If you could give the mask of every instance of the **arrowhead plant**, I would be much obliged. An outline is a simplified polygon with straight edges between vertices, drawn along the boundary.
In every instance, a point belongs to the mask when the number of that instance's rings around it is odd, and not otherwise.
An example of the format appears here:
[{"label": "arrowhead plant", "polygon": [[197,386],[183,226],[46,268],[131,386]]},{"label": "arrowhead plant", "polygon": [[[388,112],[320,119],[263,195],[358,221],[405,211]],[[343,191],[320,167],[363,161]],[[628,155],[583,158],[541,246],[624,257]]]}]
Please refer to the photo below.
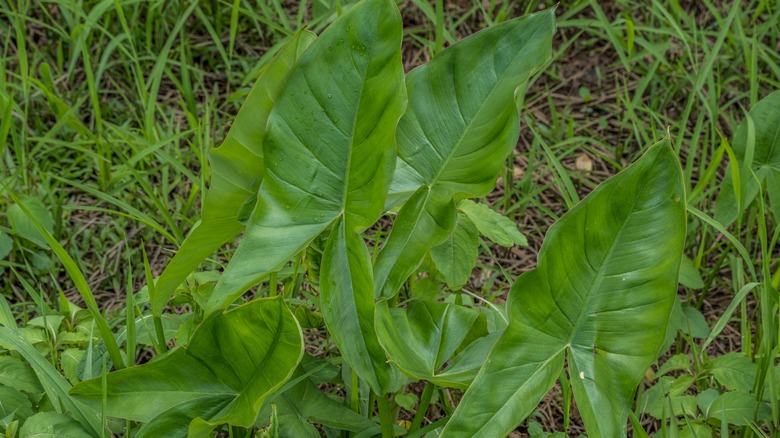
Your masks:
[{"label": "arrowhead plant", "polygon": [[[503,246],[528,244],[516,225],[484,204],[470,200],[488,195],[519,136],[518,93],[551,57],[555,9],[510,20],[481,31],[436,54],[431,61],[404,75],[401,56],[402,20],[393,0],[363,0],[349,9],[318,36],[304,30],[294,35],[260,74],[222,145],[210,152],[211,184],[204,201],[202,218],[149,292],[153,318],[160,318],[182,284],[208,255],[243,231],[239,244],[217,281],[192,293],[192,330],[177,339],[177,347],[149,362],[75,385],[69,392],[78,402],[112,416],[142,423],[137,436],[207,436],[220,424],[244,428],[265,427],[269,436],[317,436],[309,420],[367,436],[380,432],[384,438],[399,433],[393,413],[393,397],[410,382],[422,380],[429,386],[465,389],[465,396],[443,429],[444,436],[505,436],[532,411],[567,364],[575,397],[591,436],[624,435],[628,408],[641,375],[656,358],[673,303],[685,231],[685,203],[679,166],[667,140],[651,147],[639,161],[598,188],[550,229],[536,269],[520,277],[511,289],[506,309],[465,305],[450,292],[424,293],[414,286],[422,276],[458,292],[470,276],[483,237]],[[316,326],[319,317],[340,354],[314,369],[304,351],[303,327]],[[326,382],[344,386],[347,398],[336,404],[313,384]],[[312,297],[310,308],[290,310],[302,289]],[[373,422],[373,399],[378,402],[380,425]],[[328,380],[317,381],[318,372],[334,369]],[[389,235],[374,232],[392,223]],[[286,287],[277,294],[280,278]]]},{"label": "arrowhead plant", "polygon": [[585,425],[592,436],[625,436],[626,423],[636,387],[649,366],[656,360],[663,341],[675,297],[685,235],[685,203],[681,169],[668,141],[664,140],[650,148],[636,163],[601,185],[550,228],[539,254],[537,268],[521,276],[510,289],[508,305],[509,325],[496,343],[444,431],[443,436],[504,436],[529,414],[552,387],[566,363],[575,399]]}]

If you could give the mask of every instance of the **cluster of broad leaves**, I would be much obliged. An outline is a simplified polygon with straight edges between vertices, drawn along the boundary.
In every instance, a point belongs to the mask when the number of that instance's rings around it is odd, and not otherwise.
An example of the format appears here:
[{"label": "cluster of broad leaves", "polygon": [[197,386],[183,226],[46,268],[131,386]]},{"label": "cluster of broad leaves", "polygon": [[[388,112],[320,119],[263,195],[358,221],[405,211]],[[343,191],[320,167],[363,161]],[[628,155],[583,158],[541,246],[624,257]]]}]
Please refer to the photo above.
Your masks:
[{"label": "cluster of broad leaves", "polygon": [[[559,377],[569,382],[584,423],[593,436],[623,436],[637,385],[662,348],[674,303],[685,233],[685,197],[679,165],[667,139],[648,148],[642,158],[598,188],[552,226],[540,251],[537,268],[517,278],[505,306],[476,306],[460,291],[471,275],[483,237],[503,246],[527,244],[513,222],[473,199],[487,195],[518,139],[518,92],[549,59],[555,26],[553,9],[504,22],[460,41],[405,76],[401,60],[402,23],[398,9],[392,0],[364,0],[343,14],[319,36],[303,31],[295,35],[265,68],[240,111],[223,145],[210,153],[212,176],[201,219],[158,280],[148,286],[149,318],[160,318],[171,302],[191,304],[193,313],[164,319],[174,323],[163,335],[178,346],[148,363],[99,375],[112,364],[101,351],[93,352],[91,327],[71,381],[60,376],[9,319],[0,330],[0,344],[36,366],[38,387],[7,384],[2,371],[23,361],[0,362],[0,394],[20,407],[9,410],[0,404],[0,421],[31,423],[28,406],[45,396],[57,416],[41,421],[67,421],[83,435],[99,435],[107,426],[100,414],[139,423],[135,436],[209,436],[217,426],[266,427],[271,436],[319,436],[314,421],[329,435],[344,429],[367,437],[380,432],[368,406],[358,413],[318,389],[317,384],[343,384],[359,403],[400,392],[412,381],[465,390],[464,397],[439,433],[444,436],[505,436],[529,415]],[[304,354],[303,328],[324,327],[342,356],[329,362]],[[239,246],[222,274],[192,273],[207,256],[243,231]],[[382,217],[393,225],[387,237],[377,223]],[[296,299],[304,290],[314,298],[301,306]],[[264,297],[242,298],[252,288]]]}]

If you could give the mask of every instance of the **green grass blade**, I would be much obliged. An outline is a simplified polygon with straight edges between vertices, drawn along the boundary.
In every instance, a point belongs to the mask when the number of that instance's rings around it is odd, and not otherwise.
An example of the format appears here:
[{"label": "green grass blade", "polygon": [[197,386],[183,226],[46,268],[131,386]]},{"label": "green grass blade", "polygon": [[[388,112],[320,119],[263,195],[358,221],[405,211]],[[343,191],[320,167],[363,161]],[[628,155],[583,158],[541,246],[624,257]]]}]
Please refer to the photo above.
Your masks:
[{"label": "green grass blade", "polygon": [[761,284],[756,282],[751,282],[742,287],[732,300],[732,301],[712,328],[709,335],[702,345],[701,350],[703,353],[707,348],[722,331],[725,327],[734,311],[735,311],[737,307],[747,295],[750,292],[755,288]]},{"label": "green grass blade", "polygon": [[118,346],[111,330],[106,320],[102,315],[92,292],[83,274],[76,263],[57,240],[43,227],[37,219],[11,190],[6,187],[7,192],[24,213],[50,246],[62,263],[77,288],[93,318],[98,326],[101,336],[106,346],[115,368],[120,369],[124,367],[124,363]]},{"label": "green grass blade", "polygon": [[90,409],[81,403],[72,399],[68,393],[71,386],[45,357],[24,339],[24,337],[11,327],[0,327],[0,340],[4,344],[10,346],[20,353],[31,366],[38,377],[47,395],[52,402],[56,411],[60,413],[68,413],[96,435],[100,435],[101,427],[97,412]]},{"label": "green grass blade", "polygon": [[14,316],[6,299],[1,293],[0,295],[0,326],[3,326],[13,328],[17,328]]},{"label": "green grass blade", "polygon": [[162,235],[172,243],[178,244],[178,240],[174,236],[167,232],[163,226],[150,216],[142,212],[128,203],[108,194],[84,184],[54,175],[50,177],[90,194],[103,201],[113,205],[125,211],[137,221],[147,224]]},{"label": "green grass blade", "polygon": [[692,214],[722,234],[733,245],[745,262],[753,278],[757,278],[755,270],[753,266],[752,259],[744,245],[720,223],[703,212],[688,204],[687,210]]}]

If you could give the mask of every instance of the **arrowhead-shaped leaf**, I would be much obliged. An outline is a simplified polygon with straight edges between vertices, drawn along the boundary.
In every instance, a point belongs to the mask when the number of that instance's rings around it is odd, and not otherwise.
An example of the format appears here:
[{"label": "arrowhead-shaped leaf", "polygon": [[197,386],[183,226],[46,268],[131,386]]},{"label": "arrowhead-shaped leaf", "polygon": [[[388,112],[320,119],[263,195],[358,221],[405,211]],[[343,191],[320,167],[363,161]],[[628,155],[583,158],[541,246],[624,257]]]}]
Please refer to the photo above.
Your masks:
[{"label": "arrowhead-shaped leaf", "polygon": [[[492,189],[504,160],[516,145],[519,129],[515,90],[550,58],[552,37],[555,27],[553,9],[506,22],[474,34],[440,53],[430,62],[409,73],[406,81],[410,105],[398,125],[398,164],[391,191],[396,201],[409,196],[423,186],[430,188],[423,203],[415,208],[402,208],[395,221],[409,221],[407,217],[417,218],[424,212],[438,214],[441,208],[432,209],[427,205],[445,206],[456,195],[483,196]],[[429,227],[394,228],[378,258],[375,270],[375,286],[385,298],[394,295],[419,264],[429,247],[442,242],[456,222],[443,214],[432,218],[449,227],[446,233],[432,233]]]},{"label": "arrowhead-shaped leaf", "polygon": [[[264,399],[286,381],[296,368],[303,352],[301,329],[280,297],[255,300],[226,312],[211,314],[193,334],[189,345],[178,349],[157,361],[111,373],[107,377],[107,415],[146,423],[137,436],[187,436],[189,430],[206,431],[223,422],[247,428],[253,424]],[[101,377],[73,386],[72,395],[99,409],[101,405]]]},{"label": "arrowhead-shaped leaf", "polygon": [[[776,220],[780,219],[780,91],[775,91],[757,103],[749,112],[749,116],[752,121],[752,128],[747,118],[739,124],[734,135],[732,147],[738,163],[730,163],[729,166],[737,165],[741,167],[740,176],[743,209],[752,202],[759,191],[759,184],[764,185],[764,190],[769,196],[771,210]],[[726,225],[731,224],[740,214],[734,191],[734,182],[729,168],[725,174],[716,203],[714,213],[715,219]],[[745,163],[749,149],[752,150],[752,163]],[[749,166],[756,178],[744,171]]]},{"label": "arrowhead-shaped leaf", "polygon": [[152,310],[155,315],[160,315],[168,300],[175,290],[202,261],[244,228],[239,219],[240,210],[247,200],[255,197],[263,176],[263,154],[262,145],[268,117],[285,84],[293,65],[315,38],[311,32],[304,31],[298,33],[287,43],[264,69],[242,106],[221,146],[209,152],[209,159],[211,166],[211,183],[204,201],[202,219],[192,230],[161,275],[154,289],[155,293],[151,300]]},{"label": "arrowhead-shaped leaf", "polygon": [[346,12],[314,42],[295,65],[285,88],[270,115],[264,145],[266,175],[260,189],[258,201],[239,247],[212,295],[207,310],[211,311],[229,303],[267,274],[279,268],[343,214],[351,227],[367,227],[381,215],[395,162],[395,127],[404,107],[403,73],[400,54],[401,36],[400,13],[392,0],[365,0]]},{"label": "arrowhead-shaped leaf", "polygon": [[575,399],[588,432],[593,436],[625,437],[626,421],[636,387],[648,367],[655,359],[662,343],[674,300],[685,234],[685,205],[681,170],[667,140],[650,148],[640,160],[601,185],[550,228],[539,254],[537,268],[521,276],[513,286],[509,296],[509,326],[495,346],[443,432],[443,436],[504,436],[530,413],[555,381],[567,359]]}]

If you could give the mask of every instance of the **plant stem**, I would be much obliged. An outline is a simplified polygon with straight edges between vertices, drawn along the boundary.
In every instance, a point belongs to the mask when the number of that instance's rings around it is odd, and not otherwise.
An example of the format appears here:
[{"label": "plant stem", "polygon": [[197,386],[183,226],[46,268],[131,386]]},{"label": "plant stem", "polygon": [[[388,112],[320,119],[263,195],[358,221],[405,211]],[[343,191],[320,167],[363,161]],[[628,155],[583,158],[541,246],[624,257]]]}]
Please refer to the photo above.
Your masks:
[{"label": "plant stem", "polygon": [[417,411],[413,419],[409,429],[409,433],[416,431],[421,425],[430,404],[435,387],[435,385],[427,381],[421,395],[420,402],[419,402]]},{"label": "plant stem", "polygon": [[439,53],[443,48],[444,27],[443,8],[443,0],[435,0],[435,18],[436,24],[435,44],[434,55]]},{"label": "plant stem", "polygon": [[410,432],[407,436],[407,438],[418,438],[423,437],[427,434],[444,425],[449,421],[449,417],[444,417],[424,427],[413,433]]},{"label": "plant stem", "polygon": [[362,412],[363,416],[370,419],[372,417],[375,403],[376,403],[376,394],[372,391],[370,392],[369,393],[369,398],[367,408],[364,412]]},{"label": "plant stem", "polygon": [[104,356],[102,362],[101,385],[101,438],[105,438],[106,434],[107,426],[107,419],[106,415],[107,405],[107,396],[108,392],[107,385],[107,362]]},{"label": "plant stem", "polygon": [[269,277],[269,297],[273,297],[277,295],[278,291],[277,289],[278,285],[278,275],[276,272],[272,272]]},{"label": "plant stem", "polygon": [[446,388],[439,388],[439,398],[442,403],[442,407],[445,412],[448,416],[452,415],[453,410],[454,410],[448,396]]},{"label": "plant stem", "polygon": [[350,407],[355,413],[360,413],[359,396],[359,379],[357,374],[354,369],[351,372],[351,380],[350,403]]},{"label": "plant stem", "polygon": [[392,438],[394,435],[394,417],[389,395],[377,396],[377,401],[379,412],[382,438]]},{"label": "plant stem", "polygon": [[126,276],[127,280],[126,306],[125,310],[126,314],[126,327],[127,332],[126,341],[126,358],[127,362],[125,366],[130,367],[134,365],[137,345],[136,340],[135,310],[135,306],[132,283],[132,276],[131,269],[128,267]]},{"label": "plant stem", "polygon": [[163,353],[168,351],[161,319],[161,317],[157,316],[153,316],[154,325],[157,337],[157,342],[159,345],[159,349],[158,354]]}]

